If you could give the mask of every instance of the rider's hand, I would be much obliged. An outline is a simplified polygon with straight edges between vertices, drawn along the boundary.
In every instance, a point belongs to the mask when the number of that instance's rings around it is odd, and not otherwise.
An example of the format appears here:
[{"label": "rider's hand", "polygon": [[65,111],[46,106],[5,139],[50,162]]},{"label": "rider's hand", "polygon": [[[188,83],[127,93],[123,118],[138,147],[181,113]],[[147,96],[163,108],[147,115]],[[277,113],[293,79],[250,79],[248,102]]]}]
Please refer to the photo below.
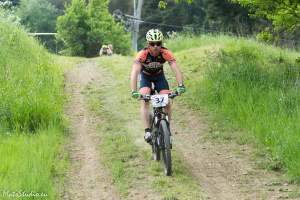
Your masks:
[{"label": "rider's hand", "polygon": [[180,85],[176,88],[176,91],[180,94],[184,93],[185,91],[186,93],[186,89],[184,85],[182,84]]},{"label": "rider's hand", "polygon": [[140,93],[136,91],[132,91],[131,93],[132,97],[137,99],[138,98],[142,95]]}]

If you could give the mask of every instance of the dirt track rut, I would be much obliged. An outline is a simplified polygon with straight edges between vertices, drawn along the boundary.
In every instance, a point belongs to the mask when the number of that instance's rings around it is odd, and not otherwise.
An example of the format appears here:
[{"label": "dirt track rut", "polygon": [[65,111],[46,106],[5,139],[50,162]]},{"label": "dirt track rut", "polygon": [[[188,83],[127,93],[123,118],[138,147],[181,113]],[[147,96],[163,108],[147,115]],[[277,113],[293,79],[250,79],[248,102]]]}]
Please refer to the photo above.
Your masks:
[{"label": "dirt track rut", "polygon": [[183,156],[185,163],[190,167],[191,171],[205,192],[207,199],[224,200],[264,200],[289,199],[289,193],[296,190],[296,186],[290,185],[282,180],[281,174],[257,168],[257,165],[250,159],[251,153],[251,148],[246,145],[237,145],[234,141],[230,142],[224,142],[220,143],[216,141],[209,140],[205,137],[210,131],[206,121],[205,117],[200,115],[199,112],[195,112],[182,106],[175,106],[174,112],[176,112],[173,123],[174,136],[176,141],[175,147],[179,149]]},{"label": "dirt track rut", "polygon": [[161,199],[158,194],[154,193],[150,188],[146,178],[142,178],[136,177],[141,181],[132,184],[127,198],[121,198],[115,188],[112,181],[109,169],[106,169],[101,163],[100,147],[101,133],[97,132],[97,126],[101,119],[90,113],[87,107],[87,98],[84,93],[87,86],[92,85],[97,88],[105,86],[105,84],[113,82],[110,76],[100,69],[93,60],[91,60],[78,65],[65,74],[66,80],[66,91],[70,96],[70,101],[66,113],[70,120],[70,128],[71,134],[70,143],[67,148],[70,153],[71,165],[69,173],[67,174],[65,190],[63,197],[64,200],[116,200],[123,199],[138,200],[142,199],[149,200],[157,200]]},{"label": "dirt track rut", "polygon": [[96,66],[89,62],[80,65],[66,73],[66,90],[70,97],[69,105],[67,111],[67,115],[69,116],[70,120],[71,141],[68,147],[70,154],[71,164],[70,171],[67,177],[63,200],[116,200],[120,199],[115,189],[112,185],[112,182],[106,169],[102,166],[98,148],[99,142],[99,137],[96,132],[96,121],[88,111],[83,93],[84,89],[90,82],[99,78],[96,72]]}]

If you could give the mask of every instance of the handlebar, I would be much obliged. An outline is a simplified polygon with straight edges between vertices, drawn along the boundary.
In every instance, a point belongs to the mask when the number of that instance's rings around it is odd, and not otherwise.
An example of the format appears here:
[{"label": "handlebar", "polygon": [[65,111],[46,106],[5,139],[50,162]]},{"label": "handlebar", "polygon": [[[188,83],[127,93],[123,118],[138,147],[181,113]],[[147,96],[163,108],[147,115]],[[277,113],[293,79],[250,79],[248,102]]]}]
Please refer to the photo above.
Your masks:
[{"label": "handlebar", "polygon": [[[151,99],[151,95],[140,95],[139,101],[140,100],[150,101]],[[176,90],[175,92],[169,93],[168,96],[169,98],[173,99],[178,96],[179,96],[179,94]]]}]

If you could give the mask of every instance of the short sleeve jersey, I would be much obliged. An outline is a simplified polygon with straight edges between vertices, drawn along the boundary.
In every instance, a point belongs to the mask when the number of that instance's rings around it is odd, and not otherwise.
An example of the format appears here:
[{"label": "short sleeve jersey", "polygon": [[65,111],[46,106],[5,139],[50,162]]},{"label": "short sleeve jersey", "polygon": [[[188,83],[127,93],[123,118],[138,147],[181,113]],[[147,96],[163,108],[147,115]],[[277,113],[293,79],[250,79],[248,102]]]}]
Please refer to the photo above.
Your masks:
[{"label": "short sleeve jersey", "polygon": [[163,64],[167,61],[170,63],[176,61],[174,57],[172,52],[167,49],[168,48],[161,47],[160,52],[158,55],[159,56],[152,56],[150,53],[150,52],[149,48],[145,48],[139,52],[138,53],[135,59],[135,62],[140,63],[141,63],[142,67],[142,71],[144,71],[150,74],[155,74],[163,70]]}]

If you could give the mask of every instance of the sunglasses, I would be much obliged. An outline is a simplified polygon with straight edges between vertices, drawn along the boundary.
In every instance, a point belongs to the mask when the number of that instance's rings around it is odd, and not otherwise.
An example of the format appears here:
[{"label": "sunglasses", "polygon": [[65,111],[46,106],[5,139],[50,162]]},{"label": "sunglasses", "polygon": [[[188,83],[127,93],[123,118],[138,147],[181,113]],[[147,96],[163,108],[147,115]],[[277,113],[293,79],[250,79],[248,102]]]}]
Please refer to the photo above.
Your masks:
[{"label": "sunglasses", "polygon": [[162,42],[149,42],[149,45],[154,47],[156,45],[157,46],[161,46],[162,44]]}]

